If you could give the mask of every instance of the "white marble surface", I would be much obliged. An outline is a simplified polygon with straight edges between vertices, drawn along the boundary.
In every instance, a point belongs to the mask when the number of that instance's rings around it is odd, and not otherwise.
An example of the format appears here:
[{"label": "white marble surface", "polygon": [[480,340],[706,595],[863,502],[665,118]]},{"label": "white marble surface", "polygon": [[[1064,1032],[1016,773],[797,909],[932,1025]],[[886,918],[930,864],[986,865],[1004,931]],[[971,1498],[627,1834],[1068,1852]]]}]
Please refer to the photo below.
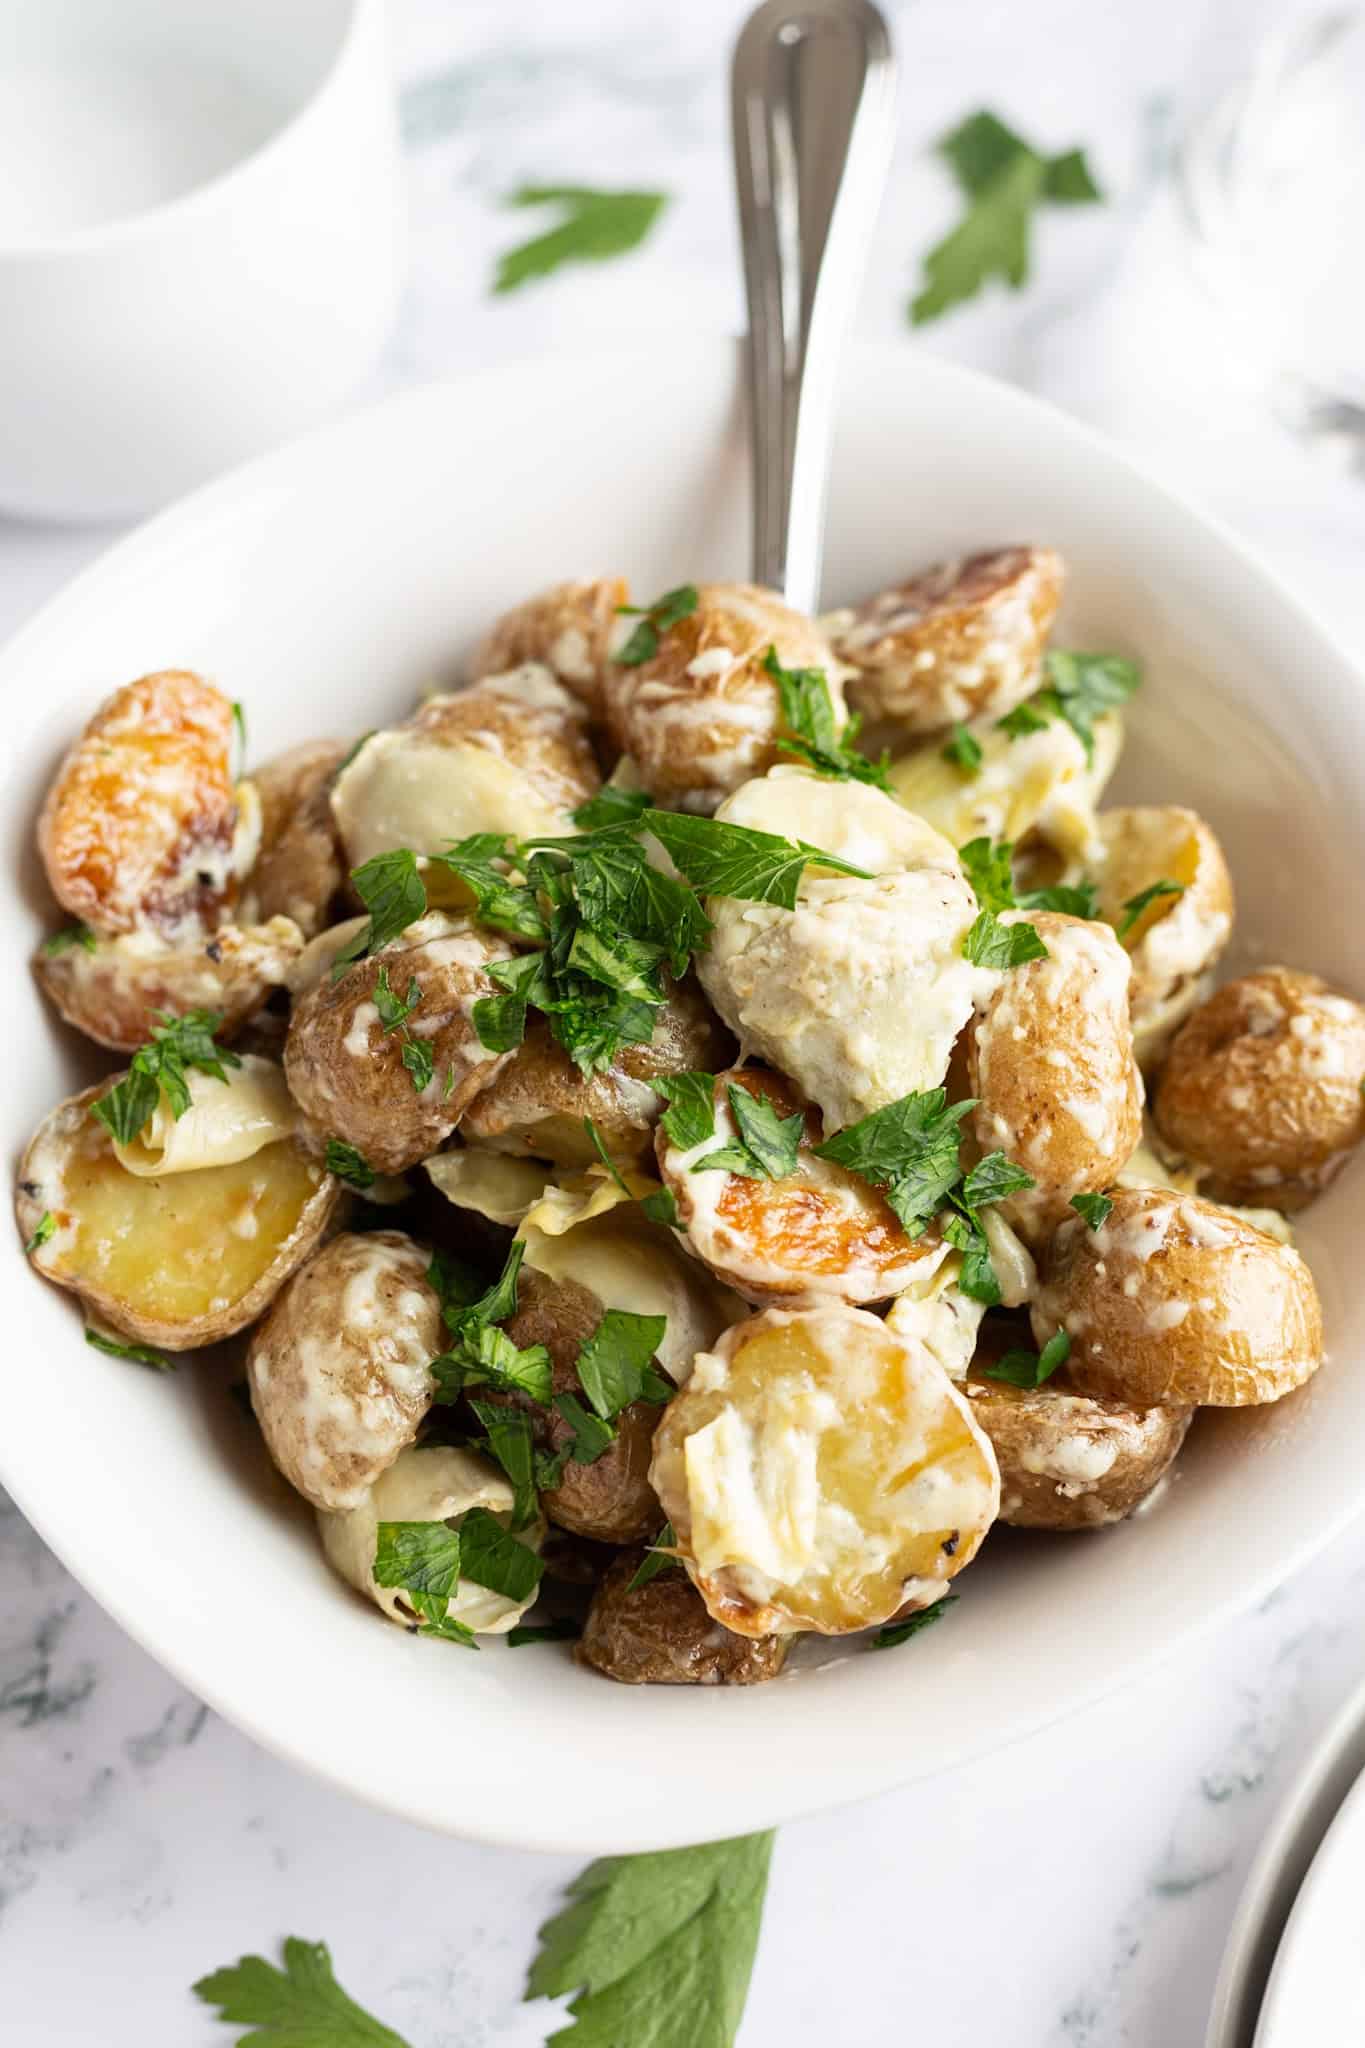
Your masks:
[{"label": "white marble surface", "polygon": [[[1270,1600],[1107,1704],[1003,1755],[880,1802],[783,1831],[743,2045],[922,2038],[950,2048],[1089,2048],[1198,2043],[1240,1878],[1287,1776],[1364,1666],[1365,1526]],[[6,2039],[61,2048],[197,2048],[228,2037],[187,1996],[189,1982],[217,1963],[295,1931],[331,1942],[345,1982],[420,2048],[512,2048],[544,2039],[547,2013],[517,2003],[535,1929],[573,1865],[446,1842],[366,1812],[279,1764],[207,1712],[124,1639],[10,1508],[0,1514],[0,1971]],[[1339,481],[1275,431],[1180,271],[1159,182],[1163,144],[1262,7],[1195,8],[1175,0],[922,1],[893,7],[905,71],[901,148],[858,321],[861,330],[944,351],[1032,385],[1088,414],[1241,528],[1365,656],[1365,488]],[[739,318],[722,72],[737,0],[460,0],[399,0],[395,23],[411,159],[415,272],[378,387],[651,328],[733,329]],[[914,341],[902,323],[916,256],[947,217],[951,200],[923,145],[948,123],[984,102],[1052,148],[1086,142],[1114,203],[1045,223],[1033,289],[975,307]],[[485,295],[492,254],[521,230],[494,202],[521,178],[662,185],[678,196],[641,257],[493,302]],[[0,526],[0,630],[8,631],[108,538]]]}]

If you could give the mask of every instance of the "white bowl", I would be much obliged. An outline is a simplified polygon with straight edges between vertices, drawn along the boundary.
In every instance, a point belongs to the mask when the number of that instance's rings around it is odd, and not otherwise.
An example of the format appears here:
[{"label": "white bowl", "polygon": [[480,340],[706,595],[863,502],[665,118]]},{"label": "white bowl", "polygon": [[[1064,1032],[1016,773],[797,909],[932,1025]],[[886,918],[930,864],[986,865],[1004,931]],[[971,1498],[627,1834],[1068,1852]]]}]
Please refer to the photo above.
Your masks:
[{"label": "white bowl", "polygon": [[148,509],[331,413],[377,355],[396,307],[402,241],[397,136],[379,0],[0,0],[0,511],[31,517],[95,520]]},{"label": "white bowl", "polygon": [[[1365,1503],[1365,1407],[1354,1372],[1365,1332],[1360,1173],[1351,1169],[1304,1221],[1302,1236],[1323,1293],[1332,1358],[1307,1389],[1269,1410],[1199,1417],[1170,1492],[1146,1518],[1085,1538],[993,1536],[940,1627],[895,1653],[847,1652],[759,1688],[709,1692],[612,1687],[554,1647],[464,1654],[398,1632],[328,1577],[305,1513],[284,1502],[219,1376],[192,1367],[166,1381],[87,1351],[72,1302],[35,1280],[12,1245],[3,1273],[8,1380],[0,1475],[43,1535],[111,1613],[201,1696],[267,1745],[390,1811],[466,1836],[563,1850],[639,1849],[734,1834],[943,1769],[1012,1740],[1096,1696],[1299,1565]],[[255,757],[317,733],[355,733],[403,711],[503,606],[557,576],[621,570],[644,592],[746,569],[746,467],[733,348],[692,339],[671,349],[519,366],[406,396],[248,467],[162,516],[84,575],[0,656],[6,724],[8,863],[23,883],[0,893],[0,932],[10,975],[6,1131],[12,1152],[85,1065],[25,983],[21,962],[53,917],[31,852],[32,817],[60,751],[104,693],[162,664],[203,668],[246,703]],[[1191,803],[1212,819],[1231,858],[1247,945],[1365,991],[1358,903],[1365,858],[1365,700],[1346,660],[1239,547],[1071,422],[1010,390],[903,349],[858,349],[847,364],[833,481],[826,597],[857,596],[939,554],[1022,539],[1054,542],[1071,564],[1064,640],[1139,654],[1149,680],[1132,713],[1122,792]]]}]

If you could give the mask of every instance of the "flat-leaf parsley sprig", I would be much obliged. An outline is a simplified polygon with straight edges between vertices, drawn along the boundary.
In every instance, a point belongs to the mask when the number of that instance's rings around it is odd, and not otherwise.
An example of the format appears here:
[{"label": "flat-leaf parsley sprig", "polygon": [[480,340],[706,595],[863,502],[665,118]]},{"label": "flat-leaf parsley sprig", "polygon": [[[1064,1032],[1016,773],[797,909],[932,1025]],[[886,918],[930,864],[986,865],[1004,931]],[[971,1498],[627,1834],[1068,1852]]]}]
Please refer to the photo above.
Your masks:
[{"label": "flat-leaf parsley sprig", "polygon": [[1012,877],[1012,845],[1006,841],[993,845],[986,837],[979,837],[959,848],[959,856],[979,904],[979,912],[964,940],[962,952],[975,965],[999,969],[1008,969],[1048,955],[1048,950],[1036,927],[1021,919],[1007,926],[1001,919],[1000,912],[1017,910]]},{"label": "flat-leaf parsley sprig", "polygon": [[223,1021],[221,1013],[196,1009],[178,1017],[166,1012],[153,1012],[157,1020],[149,1041],[133,1055],[127,1074],[91,1105],[92,1113],[107,1128],[116,1141],[131,1145],[154,1113],[163,1091],[177,1121],[191,1106],[192,1098],[186,1075],[191,1068],[226,1083],[229,1068],[241,1067],[239,1056],[215,1043],[214,1034]]},{"label": "flat-leaf parsley sprig", "polygon": [[219,2020],[251,2026],[253,2032],[239,2037],[238,2048],[409,2048],[409,2044],[351,2000],[336,1981],[329,1952],[324,1944],[289,1936],[283,1943],[284,1970],[253,1954],[200,1978],[192,1988],[203,2003],[217,2007]]},{"label": "flat-leaf parsley sprig", "polygon": [[603,190],[573,185],[517,187],[505,202],[515,208],[556,208],[560,215],[558,223],[543,233],[502,253],[498,261],[491,290],[502,295],[573,263],[605,261],[637,248],[649,234],[668,200],[666,193],[635,190]]},{"label": "flat-leaf parsley sprig", "polygon": [[854,715],[840,729],[825,671],[817,668],[788,669],[781,664],[775,646],[769,645],[762,667],[777,684],[785,730],[775,742],[779,750],[796,756],[819,775],[830,779],[857,780],[888,790],[888,754],[874,762],[853,746],[861,721]]}]

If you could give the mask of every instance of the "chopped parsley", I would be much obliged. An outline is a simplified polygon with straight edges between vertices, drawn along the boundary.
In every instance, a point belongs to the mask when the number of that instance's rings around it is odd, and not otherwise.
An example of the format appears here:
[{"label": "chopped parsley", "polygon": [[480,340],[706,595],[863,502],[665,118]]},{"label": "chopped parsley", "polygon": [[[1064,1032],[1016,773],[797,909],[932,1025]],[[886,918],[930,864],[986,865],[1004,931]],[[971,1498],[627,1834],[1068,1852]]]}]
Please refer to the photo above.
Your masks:
[{"label": "chopped parsley", "polygon": [[975,838],[959,848],[959,857],[982,910],[994,912],[1015,908],[1012,867],[1013,846],[1011,842],[994,843],[984,836]]},{"label": "chopped parsley", "polygon": [[661,1120],[663,1130],[677,1150],[688,1151],[715,1135],[714,1100],[715,1076],[695,1070],[691,1070],[651,1079],[649,1086],[669,1104]]},{"label": "chopped parsley", "polygon": [[807,865],[821,866],[839,874],[870,880],[866,871],[806,843],[723,821],[654,809],[643,814],[643,820],[681,872],[700,893],[795,908],[802,876]]},{"label": "chopped parsley", "polygon": [[775,742],[779,750],[796,756],[819,775],[833,779],[852,780],[888,788],[887,756],[875,763],[851,745],[860,726],[857,718],[849,719],[840,732],[825,671],[817,668],[787,669],[780,663],[775,646],[769,646],[762,665],[778,687],[785,733]]},{"label": "chopped parsley", "polygon": [[607,783],[591,798],[571,813],[572,822],[585,833],[620,825],[633,826],[653,804],[653,798],[646,791],[626,789]]},{"label": "chopped parsley", "polygon": [[1037,706],[1063,717],[1084,744],[1087,760],[1093,760],[1095,720],[1129,700],[1141,683],[1141,671],[1135,662],[1113,654],[1050,650],[1045,657],[1044,671],[1046,686],[1035,699]]},{"label": "chopped parsley", "polygon": [[86,1343],[109,1356],[139,1363],[161,1373],[168,1373],[177,1370],[177,1361],[165,1356],[163,1352],[149,1346],[116,1338],[92,1325],[87,1325],[84,1334]]},{"label": "chopped parsley", "polygon": [[325,1169],[357,1191],[364,1192],[374,1185],[376,1177],[375,1171],[357,1148],[334,1137],[327,1140],[324,1158]]},{"label": "chopped parsley", "polygon": [[737,1131],[737,1139],[704,1156],[693,1165],[692,1172],[724,1171],[749,1179],[782,1179],[796,1172],[800,1142],[805,1130],[805,1115],[799,1110],[782,1119],[767,1099],[733,1083],[727,1086],[727,1099]]},{"label": "chopped parsley", "polygon": [[674,1389],[652,1364],[666,1330],[666,1317],[613,1309],[607,1311],[580,1349],[576,1364],[579,1381],[595,1414],[607,1423],[640,1398],[656,1402],[668,1401]]},{"label": "chopped parsley", "polygon": [[1162,898],[1181,895],[1185,892],[1186,884],[1167,879],[1159,879],[1126,901],[1123,907],[1123,915],[1116,928],[1116,935],[1121,940],[1126,938],[1152,903]]},{"label": "chopped parsley", "polygon": [[481,1294],[472,1297],[470,1290],[478,1284],[467,1267],[437,1254],[426,1276],[441,1300],[443,1321],[454,1340],[445,1352],[432,1361],[430,1369],[436,1382],[435,1400],[440,1403],[456,1402],[468,1386],[486,1384],[502,1390],[520,1392],[545,1405],[552,1393],[552,1366],[549,1352],[542,1344],[521,1349],[496,1325],[516,1313],[518,1276],[527,1249],[523,1240],[513,1240],[500,1278]]},{"label": "chopped parsley", "polygon": [[499,1403],[471,1398],[470,1408],[484,1428],[485,1436],[480,1446],[501,1468],[513,1487],[514,1499],[510,1525],[514,1531],[523,1529],[535,1520],[537,1512],[537,1477],[534,1435],[531,1419],[524,1410]]},{"label": "chopped parsley", "polygon": [[519,208],[557,208],[560,218],[552,228],[500,254],[491,290],[501,295],[550,274],[567,264],[605,261],[635,249],[651,231],[669,196],[665,193],[633,190],[602,190],[576,185],[519,187],[508,196],[506,204]]},{"label": "chopped parsley", "polygon": [[669,591],[646,607],[625,605],[617,608],[620,615],[637,617],[640,621],[618,653],[613,658],[619,666],[639,666],[653,658],[657,652],[661,638],[682,619],[696,612],[699,604],[699,592],[694,584],[684,584]]},{"label": "chopped parsley", "polygon": [[531,940],[543,940],[547,934],[545,919],[535,892],[524,882],[515,881],[504,871],[509,862],[507,836],[491,832],[472,835],[459,842],[452,842],[442,854],[431,856],[433,865],[439,865],[464,882],[474,896],[476,919],[485,926]]},{"label": "chopped parsley", "polygon": [[434,1057],[429,1042],[415,1038],[405,1030],[402,1034],[400,1058],[403,1066],[410,1074],[415,1092],[421,1094],[431,1085],[434,1078]]},{"label": "chopped parsley", "polygon": [[1045,1345],[1039,1355],[1022,1348],[1009,1350],[995,1364],[983,1368],[983,1376],[1025,1389],[1033,1389],[1043,1385],[1068,1358],[1072,1341],[1066,1330],[1059,1330]]},{"label": "chopped parsley", "polygon": [[1081,1216],[1091,1230],[1096,1232],[1104,1225],[1114,1205],[1112,1199],[1103,1193],[1084,1193],[1071,1197],[1070,1207]]},{"label": "chopped parsley", "polygon": [[842,1166],[879,1186],[909,1237],[918,1238],[961,1178],[959,1154],[961,1120],[976,1106],[972,1099],[949,1105],[943,1087],[906,1096],[838,1132],[814,1148],[817,1155]]},{"label": "chopped parsley", "polygon": [[44,1211],[24,1247],[25,1255],[30,1256],[48,1242],[56,1231],[56,1220],[50,1211]]},{"label": "chopped parsley", "polygon": [[973,735],[965,724],[959,722],[953,726],[951,739],[941,748],[941,756],[969,776],[979,774],[983,759],[983,749],[978,739]]},{"label": "chopped parsley", "polygon": [[93,955],[97,949],[97,936],[85,923],[78,921],[67,925],[43,941],[39,951],[45,957],[55,957],[77,947]]},{"label": "chopped parsley", "polygon": [[380,1521],[377,1528],[373,1575],[379,1587],[404,1591],[419,1620],[418,1632],[476,1647],[473,1631],[447,1614],[447,1606],[455,1594],[463,1569],[462,1532],[443,1521]]},{"label": "chopped parsley", "polygon": [[411,977],[406,997],[397,996],[390,987],[386,965],[380,965],[372,998],[378,1011],[383,1030],[386,1034],[401,1026],[421,1001],[421,989],[415,977]]},{"label": "chopped parsley", "polygon": [[677,1539],[671,1523],[665,1520],[625,1589],[628,1593],[636,1591],[664,1572],[681,1568],[679,1559],[671,1553]]},{"label": "chopped parsley", "polygon": [[1045,730],[1051,721],[1034,700],[1025,700],[996,722],[996,729],[1005,732],[1012,742],[1037,731]]},{"label": "chopped parsley", "polygon": [[945,1610],[955,1604],[959,1596],[947,1595],[928,1607],[917,1611],[901,1621],[884,1626],[871,1638],[870,1649],[880,1650],[898,1646],[942,1618]]},{"label": "chopped parsley", "polygon": [[616,1432],[611,1423],[601,1418],[585,1407],[572,1393],[566,1392],[554,1397],[553,1405],[563,1421],[569,1425],[571,1433],[567,1446],[568,1454],[576,1464],[592,1464],[616,1441]]},{"label": "chopped parsley", "polygon": [[1033,959],[1047,957],[1047,947],[1034,926],[1023,921],[1005,926],[998,913],[1016,908],[1012,876],[1012,843],[1002,841],[994,845],[985,837],[977,837],[958,850],[965,872],[981,907],[963,942],[963,955],[975,965],[999,969],[1012,968]]},{"label": "chopped parsley", "polygon": [[131,1144],[154,1113],[163,1090],[176,1121],[190,1108],[192,1098],[186,1075],[188,1069],[198,1070],[226,1083],[228,1068],[242,1065],[238,1055],[216,1045],[213,1035],[222,1022],[221,1013],[195,1009],[181,1017],[158,1011],[150,1040],[133,1055],[128,1073],[90,1107],[118,1143]]},{"label": "chopped parsley", "polygon": [[517,1624],[505,1633],[504,1640],[509,1648],[545,1642],[556,1642],[577,1640],[582,1632],[580,1624],[569,1617],[562,1617],[543,1624]]},{"label": "chopped parsley", "polygon": [[351,878],[369,915],[366,924],[337,956],[331,970],[333,982],[339,979],[349,965],[389,944],[427,912],[426,888],[418,869],[416,855],[409,849],[396,849],[376,855],[352,871]]},{"label": "chopped parsley", "polygon": [[1050,885],[1040,889],[1019,894],[1017,898],[1018,906],[1024,909],[1048,911],[1094,921],[1099,917],[1097,890],[1092,882],[1084,880],[1076,884]]},{"label": "chopped parsley", "polygon": [[499,1594],[515,1603],[530,1600],[543,1575],[544,1565],[537,1553],[507,1530],[489,1510],[477,1506],[464,1514],[459,1527],[459,1575],[468,1581]]}]

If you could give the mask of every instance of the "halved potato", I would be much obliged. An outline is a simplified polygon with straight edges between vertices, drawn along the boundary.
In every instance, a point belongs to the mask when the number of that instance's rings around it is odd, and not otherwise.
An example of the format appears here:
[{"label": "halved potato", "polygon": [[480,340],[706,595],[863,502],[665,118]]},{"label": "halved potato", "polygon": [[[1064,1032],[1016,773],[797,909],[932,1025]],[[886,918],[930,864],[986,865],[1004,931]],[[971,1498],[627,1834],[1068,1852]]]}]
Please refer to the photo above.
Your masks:
[{"label": "halved potato", "polygon": [[624,579],[613,577],[558,583],[503,614],[471,654],[465,672],[471,685],[490,675],[502,674],[528,662],[541,664],[596,717],[601,713],[603,681],[620,610],[629,600],[629,587]]},{"label": "halved potato", "polygon": [[108,1130],[91,1113],[91,1106],[111,1085],[106,1080],[59,1105],[42,1123],[20,1164],[16,1204],[17,1225],[26,1244],[33,1239],[45,1214],[53,1219],[52,1233],[30,1253],[31,1263],[45,1277],[75,1292],[97,1318],[134,1339],[177,1352],[213,1343],[247,1326],[264,1310],[321,1239],[341,1196],[341,1185],[293,1140],[276,1143],[229,1164],[149,1178],[133,1174],[121,1166]]},{"label": "halved potato", "polygon": [[1101,813],[1098,822],[1103,851],[1096,865],[1101,915],[1116,927],[1124,923],[1127,905],[1161,880],[1182,885],[1182,894],[1155,896],[1121,939],[1133,962],[1130,1001],[1136,1056],[1145,1068],[1162,1055],[1175,1029],[1207,993],[1211,971],[1231,936],[1234,902],[1230,874],[1215,834],[1195,812],[1175,806],[1125,807]]},{"label": "halved potato", "polygon": [[1071,1338],[1067,1377],[1079,1391],[1137,1407],[1237,1406],[1275,1401],[1311,1377],[1323,1360],[1322,1314],[1311,1273],[1299,1254],[1234,1213],[1198,1197],[1154,1189],[1119,1189],[1103,1226],[1093,1231],[1078,1215],[1061,1224],[1048,1250],[1032,1315],[1034,1334],[1040,1347],[1062,1328]]},{"label": "halved potato", "polygon": [[756,1638],[727,1630],[715,1622],[683,1569],[668,1569],[633,1590],[630,1582],[648,1553],[638,1548],[626,1551],[608,1569],[595,1592],[576,1653],[578,1661],[616,1682],[639,1684],[748,1685],[774,1678],[784,1665],[792,1637],[779,1634]]},{"label": "halved potato", "polygon": [[[514,1502],[513,1490],[503,1474],[484,1459],[461,1447],[421,1446],[404,1449],[352,1508],[339,1511],[318,1510],[318,1526],[325,1556],[341,1577],[376,1603],[388,1618],[410,1629],[420,1620],[403,1589],[379,1586],[374,1576],[379,1522],[441,1522],[456,1530],[470,1510],[482,1507],[508,1526]],[[478,1633],[498,1634],[508,1630],[535,1600],[535,1590],[520,1603],[461,1577],[443,1613]],[[539,1548],[543,1524],[515,1533],[533,1551]]]},{"label": "halved potato", "polygon": [[733,1057],[733,1043],[690,976],[671,987],[667,1001],[655,1011],[653,1038],[646,1044],[623,1046],[606,1069],[585,1077],[540,1019],[532,1022],[521,1045],[470,1105],[461,1121],[461,1135],[473,1143],[570,1167],[589,1165],[598,1156],[584,1125],[590,1117],[612,1160],[625,1167],[652,1166],[654,1131],[664,1106],[649,1080],[689,1070],[711,1071]]},{"label": "halved potato", "polygon": [[[636,666],[608,665],[603,701],[614,741],[635,763],[644,786],[666,807],[707,814],[750,777],[761,774],[779,758],[775,743],[783,727],[779,687],[763,665],[770,646],[787,669],[814,668],[825,673],[837,722],[845,719],[839,669],[819,628],[773,592],[745,583],[702,584],[696,609],[665,630],[652,657]],[[612,653],[619,653],[637,621],[619,620]]]},{"label": "halved potato", "polygon": [[[949,1251],[933,1227],[912,1241],[879,1191],[847,1170],[813,1153],[824,1132],[818,1112],[804,1104],[797,1090],[779,1075],[756,1068],[739,1068],[716,1075],[713,1093],[715,1135],[700,1145],[680,1151],[661,1127],[656,1138],[661,1177],[674,1196],[687,1247],[724,1283],[757,1305],[822,1294],[855,1303],[884,1300],[912,1282],[925,1279]],[[766,1101],[782,1119],[802,1110],[806,1119],[795,1173],[778,1179],[747,1178],[725,1168],[707,1169],[707,1155],[735,1143],[740,1134],[727,1097],[731,1086]]]},{"label": "halved potato", "polygon": [[1038,688],[1043,649],[1062,596],[1063,559],[1049,547],[1016,546],[938,564],[826,621],[836,654],[856,672],[847,686],[854,706],[872,718],[893,720],[907,733],[936,732],[983,715],[999,718]]},{"label": "halved potato", "polygon": [[329,912],[345,881],[345,860],[331,812],[330,792],[333,779],[348,750],[338,741],[305,742],[256,769],[252,777],[261,805],[261,844],[244,888],[244,920],[256,924],[277,916],[289,917],[307,940],[326,924]]},{"label": "halved potato", "polygon": [[53,954],[40,947],[33,960],[35,979],[66,1021],[97,1043],[117,1051],[132,1052],[148,1041],[159,1012],[181,1016],[195,1009],[209,1009],[222,1017],[216,1036],[230,1041],[266,1000],[272,989],[284,983],[303,948],[303,935],[291,919],[275,916],[268,923],[244,928],[224,924],[206,938],[172,948],[147,931],[97,939],[92,949],[75,943]]},{"label": "halved potato", "polygon": [[398,1231],[337,1235],[296,1274],[252,1337],[247,1359],[247,1377],[253,1406],[272,1460],[286,1479],[316,1507],[332,1510],[354,1507],[412,1440],[433,1399],[430,1361],[443,1350],[444,1332],[439,1299],[427,1279],[428,1252]]},{"label": "halved potato", "polygon": [[949,1378],[921,1347],[901,1339],[874,1315],[842,1305],[796,1310],[768,1310],[726,1333],[714,1351],[698,1357],[688,1385],[670,1403],[656,1432],[651,1478],[687,1567],[712,1616],[725,1627],[752,1636],[809,1631],[836,1635],[884,1623],[900,1612],[931,1604],[974,1555],[999,1509],[999,1478],[991,1446]]}]

